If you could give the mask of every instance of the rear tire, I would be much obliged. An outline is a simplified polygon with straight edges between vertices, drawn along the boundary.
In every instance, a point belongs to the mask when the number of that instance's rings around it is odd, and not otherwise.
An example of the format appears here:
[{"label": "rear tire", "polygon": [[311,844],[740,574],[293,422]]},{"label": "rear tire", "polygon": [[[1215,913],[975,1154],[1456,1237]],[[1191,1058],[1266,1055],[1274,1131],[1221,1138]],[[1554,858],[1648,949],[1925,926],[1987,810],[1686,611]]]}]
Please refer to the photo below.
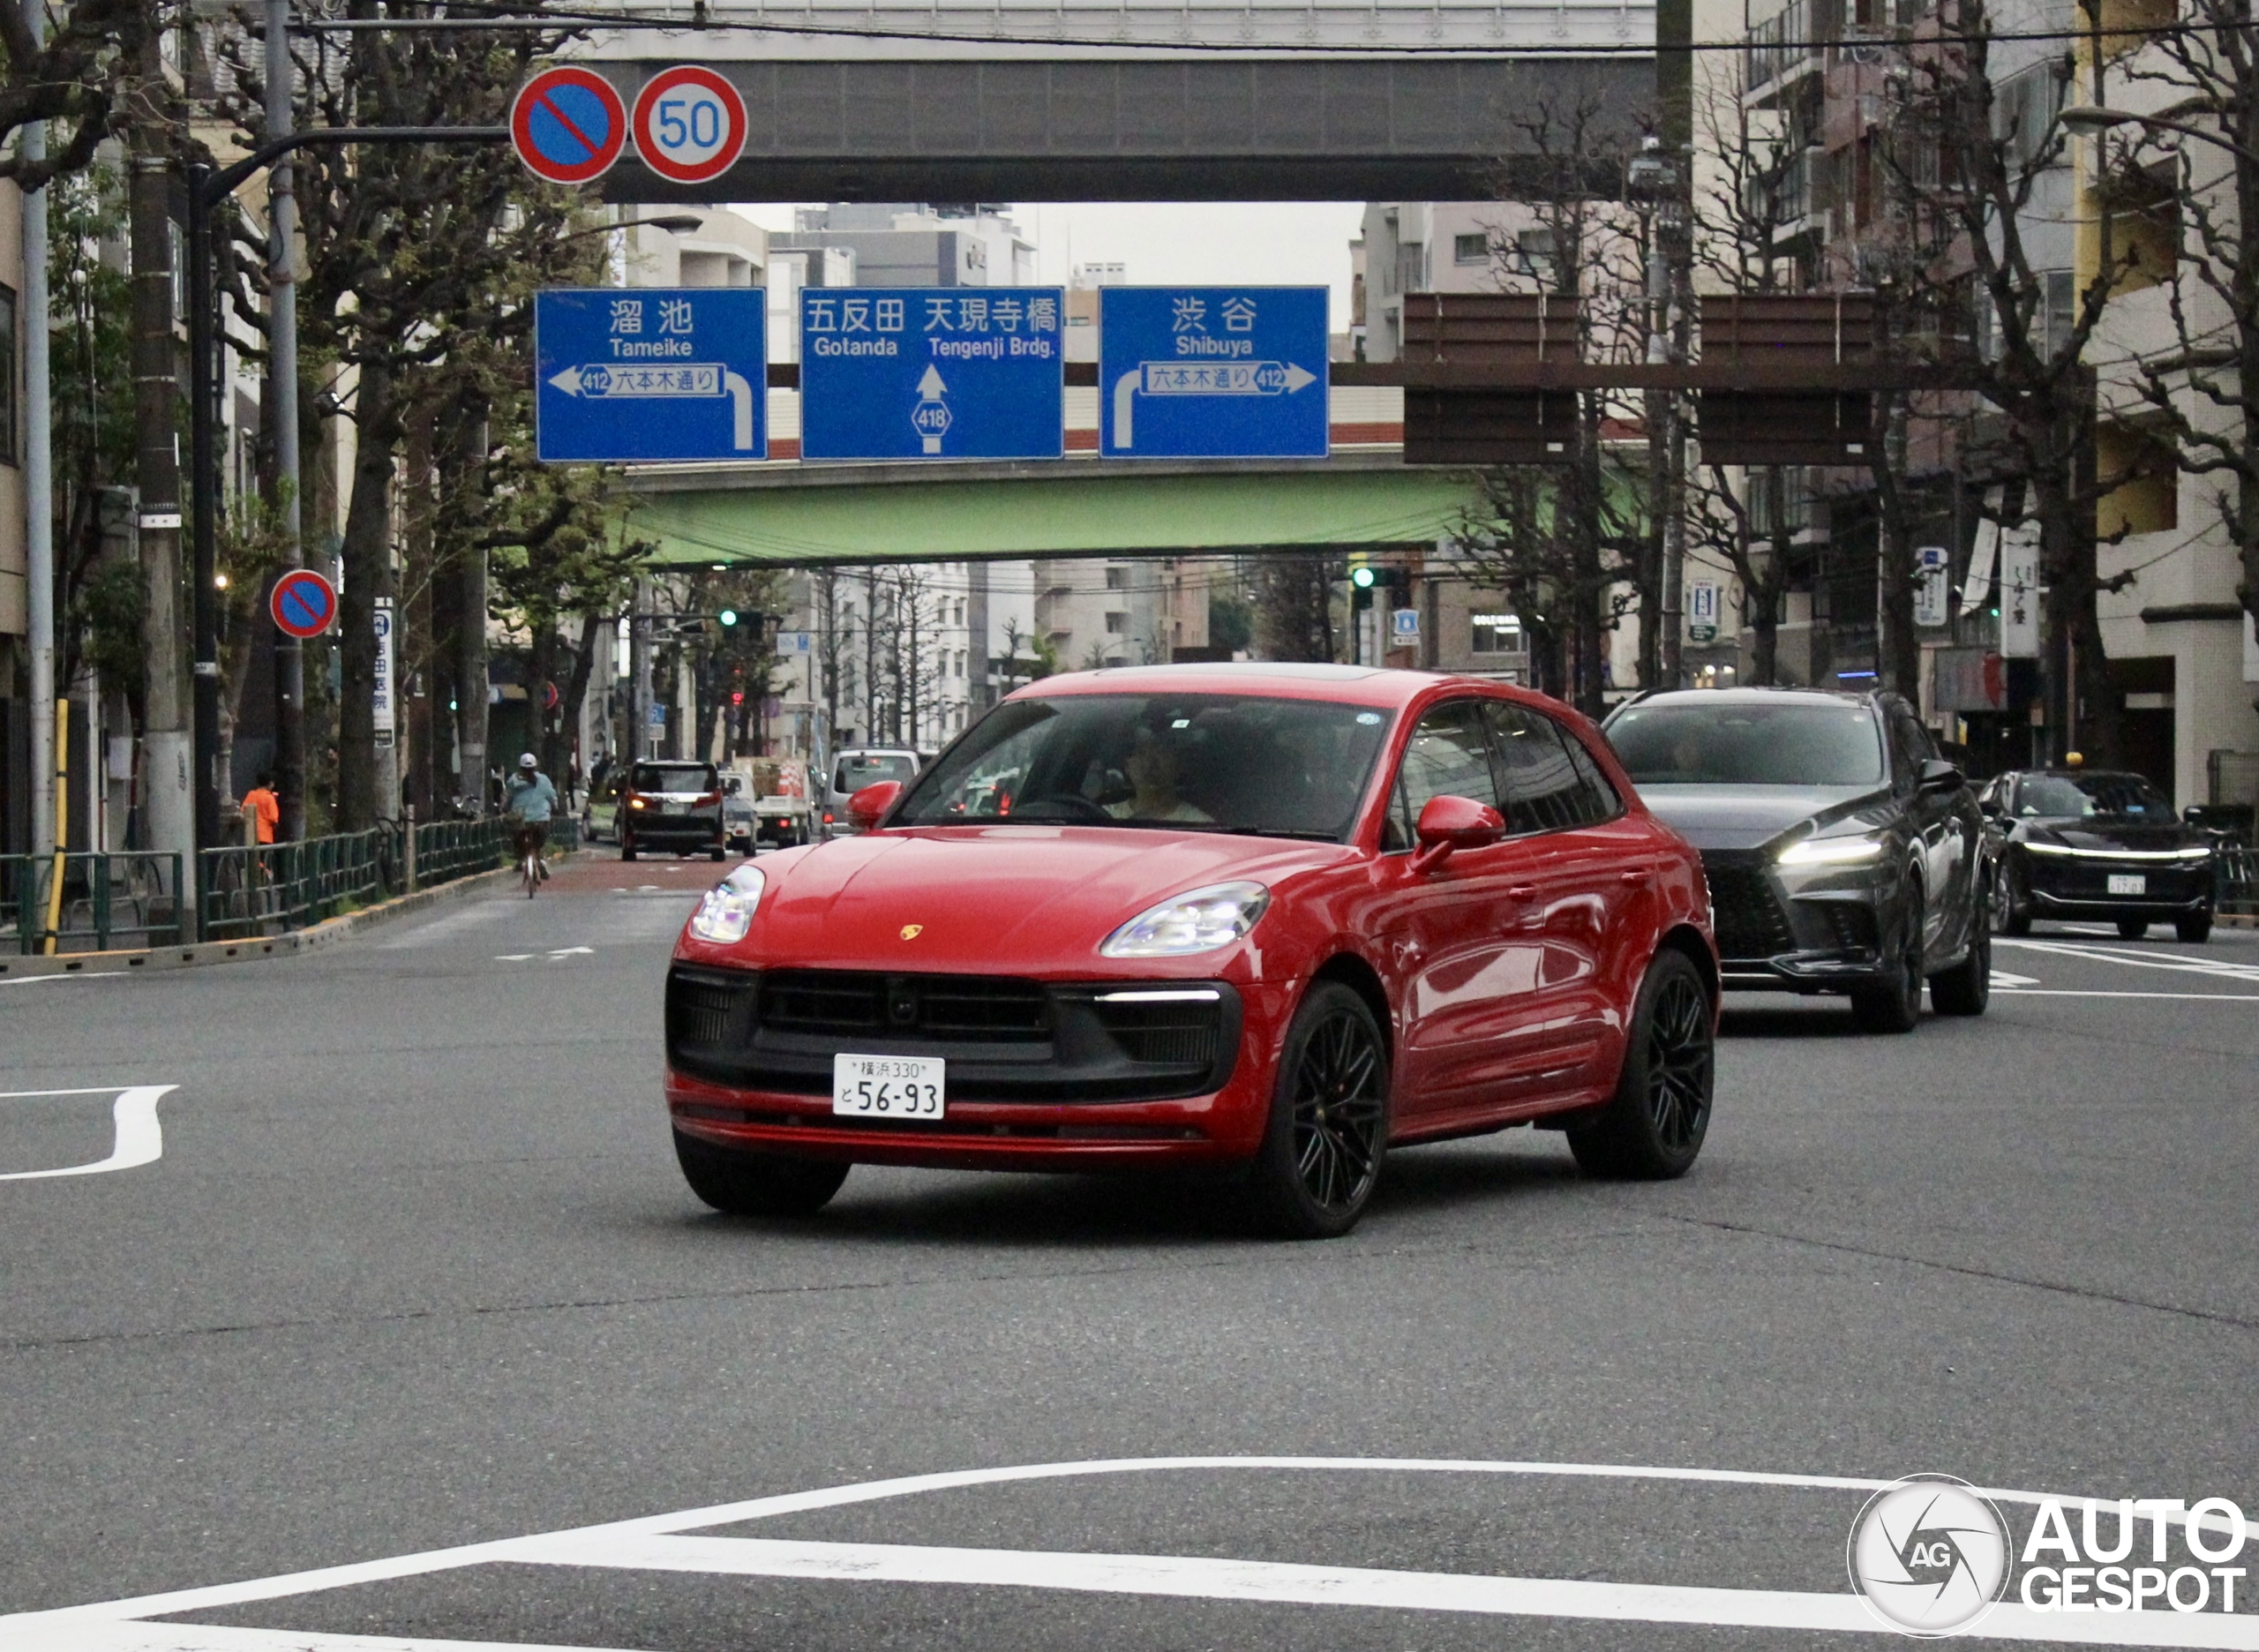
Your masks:
[{"label": "rear tire", "polygon": [[1711,1115],[1715,1071],[1715,1026],[1711,996],[1699,970],[1685,954],[1669,947],[1657,953],[1642,983],[1627,1035],[1625,1059],[1615,1093],[1591,1124],[1568,1131],[1568,1145],[1581,1170],[1592,1176],[1645,1180],[1674,1179],[1685,1174],[1698,1158]]},{"label": "rear tire", "polygon": [[709,856],[711,860],[716,863],[722,863],[724,860],[726,852],[724,846],[717,844],[712,846],[709,851]]},{"label": "rear tire", "polygon": [[620,858],[622,861],[632,862],[637,860],[637,850],[633,839],[623,835],[621,838]]},{"label": "rear tire", "polygon": [[1860,1031],[1873,1034],[1903,1034],[1912,1032],[1919,1021],[1924,979],[1921,968],[1921,897],[1918,889],[1911,896],[1917,915],[1913,920],[1913,934],[1902,943],[1897,971],[1893,980],[1851,991],[1853,1015]]},{"label": "rear tire", "polygon": [[813,1214],[830,1200],[845,1180],[851,1167],[847,1164],[719,1148],[676,1130],[673,1138],[681,1170],[693,1192],[709,1206],[729,1215],[796,1218]]},{"label": "rear tire", "polygon": [[1355,1227],[1377,1183],[1388,1139],[1389,1063],[1378,1025],[1362,995],[1339,981],[1320,981],[1309,992],[1289,1027],[1273,1092],[1269,1124],[1247,1179],[1254,1213],[1264,1230],[1281,1238],[1307,1239],[1338,1237]]},{"label": "rear tire", "polygon": [[2120,918],[2116,922],[2117,931],[2122,940],[2139,940],[2144,938],[2150,926],[2149,920],[2131,918]]},{"label": "rear tire", "polygon": [[2213,916],[2209,911],[2201,913],[2178,918],[2173,921],[2177,938],[2185,942],[2199,944],[2208,942],[2213,925]]}]

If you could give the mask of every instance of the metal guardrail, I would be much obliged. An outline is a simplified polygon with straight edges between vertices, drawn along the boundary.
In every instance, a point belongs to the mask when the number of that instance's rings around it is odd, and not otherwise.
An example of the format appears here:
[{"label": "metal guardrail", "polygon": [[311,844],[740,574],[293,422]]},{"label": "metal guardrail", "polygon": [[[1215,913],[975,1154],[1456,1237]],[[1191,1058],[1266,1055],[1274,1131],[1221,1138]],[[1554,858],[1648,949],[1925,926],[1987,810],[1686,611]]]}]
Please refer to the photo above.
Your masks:
[{"label": "metal guardrail", "polygon": [[[56,950],[68,952],[175,944],[182,940],[180,855],[169,852],[67,852],[63,858],[63,887]],[[0,948],[12,935],[17,951],[28,957],[42,950],[55,860],[50,856],[0,855]]]},{"label": "metal guardrail", "polygon": [[202,936],[207,940],[237,939],[304,927],[393,892],[402,882],[401,833],[380,826],[361,832],[275,844],[206,849],[199,856],[199,899]]}]

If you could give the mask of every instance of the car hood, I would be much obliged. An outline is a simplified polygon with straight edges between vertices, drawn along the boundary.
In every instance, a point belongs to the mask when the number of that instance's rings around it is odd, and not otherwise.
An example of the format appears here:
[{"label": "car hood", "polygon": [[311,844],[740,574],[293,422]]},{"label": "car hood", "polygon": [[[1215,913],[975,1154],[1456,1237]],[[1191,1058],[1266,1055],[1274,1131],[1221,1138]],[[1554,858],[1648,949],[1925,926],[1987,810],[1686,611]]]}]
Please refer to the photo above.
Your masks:
[{"label": "car hood", "polygon": [[2131,817],[2066,817],[2017,820],[2014,824],[2013,839],[2021,842],[2038,842],[2079,849],[2160,851],[2207,846],[2211,840],[2207,834],[2177,822],[2138,821]]},{"label": "car hood", "polygon": [[1887,812],[1893,797],[1888,789],[1852,786],[1790,787],[1677,785],[1642,787],[1640,794],[1652,813],[1673,827],[1698,850],[1757,848],[1807,821],[1826,826],[1866,811]]},{"label": "car hood", "polygon": [[761,862],[769,884],[751,933],[738,950],[761,959],[816,967],[996,972],[1075,971],[1098,965],[1097,947],[1116,927],[1171,896],[1205,885],[1243,878],[1275,887],[1286,876],[1355,856],[1347,846],[1249,837],[1091,827],[1026,824],[888,830],[841,839]]}]

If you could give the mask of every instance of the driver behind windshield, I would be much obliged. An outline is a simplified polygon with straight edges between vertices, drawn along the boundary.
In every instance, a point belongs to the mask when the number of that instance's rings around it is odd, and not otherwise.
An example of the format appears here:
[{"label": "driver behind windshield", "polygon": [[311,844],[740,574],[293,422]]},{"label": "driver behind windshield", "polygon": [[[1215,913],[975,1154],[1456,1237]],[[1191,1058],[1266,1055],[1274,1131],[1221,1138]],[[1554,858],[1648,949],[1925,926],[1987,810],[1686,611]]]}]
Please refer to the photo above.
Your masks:
[{"label": "driver behind windshield", "polygon": [[1212,823],[1213,816],[1178,794],[1180,760],[1176,741],[1160,731],[1141,725],[1137,730],[1134,745],[1123,766],[1133,790],[1130,796],[1106,806],[1107,813],[1116,819],[1159,822]]}]

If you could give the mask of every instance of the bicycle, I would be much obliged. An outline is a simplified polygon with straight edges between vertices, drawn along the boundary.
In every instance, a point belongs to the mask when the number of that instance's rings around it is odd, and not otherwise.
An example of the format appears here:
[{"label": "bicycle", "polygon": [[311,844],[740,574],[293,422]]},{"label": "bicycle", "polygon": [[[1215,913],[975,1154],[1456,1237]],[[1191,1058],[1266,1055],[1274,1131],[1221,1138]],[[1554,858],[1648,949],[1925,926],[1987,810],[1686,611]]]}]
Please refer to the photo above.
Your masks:
[{"label": "bicycle", "polygon": [[532,899],[547,876],[543,854],[543,847],[546,836],[546,828],[544,824],[527,823],[521,825],[518,830],[519,867],[527,897]]}]

